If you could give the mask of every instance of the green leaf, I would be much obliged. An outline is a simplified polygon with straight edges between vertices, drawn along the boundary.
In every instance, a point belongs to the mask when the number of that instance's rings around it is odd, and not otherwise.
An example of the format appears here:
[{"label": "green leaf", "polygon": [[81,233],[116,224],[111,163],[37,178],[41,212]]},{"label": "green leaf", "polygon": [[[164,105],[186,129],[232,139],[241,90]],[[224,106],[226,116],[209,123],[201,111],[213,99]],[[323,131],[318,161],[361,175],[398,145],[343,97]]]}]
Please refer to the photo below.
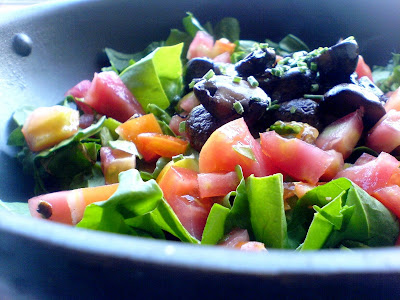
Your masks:
[{"label": "green leaf", "polygon": [[266,247],[281,248],[285,248],[287,241],[287,227],[284,208],[283,193],[283,178],[281,173],[266,177],[255,177],[252,175],[247,178],[246,183],[250,213],[251,224],[253,229],[256,240],[264,243]]},{"label": "green leaf", "polygon": [[225,236],[226,232],[225,226],[227,218],[230,213],[230,209],[216,203],[212,207],[207,220],[203,233],[201,244],[215,245]]},{"label": "green leaf", "polygon": [[224,18],[215,26],[214,31],[215,38],[218,39],[225,38],[232,42],[239,40],[240,34],[240,26],[238,21],[236,18],[229,17],[225,18]]},{"label": "green leaf", "polygon": [[32,106],[24,106],[22,107],[17,109],[13,114],[13,119],[18,126],[22,126],[27,118],[33,111],[35,108]]},{"label": "green leaf", "polygon": [[0,200],[0,209],[5,210],[13,214],[19,215],[30,216],[31,216],[29,210],[28,203],[26,202],[5,202]]},{"label": "green leaf", "polygon": [[11,146],[22,147],[26,144],[25,138],[21,130],[22,128],[22,126],[18,126],[20,127],[15,128],[10,134],[7,141],[7,145]]},{"label": "green leaf", "polygon": [[400,54],[394,53],[392,59],[386,67],[380,66],[374,66],[372,74],[374,81],[377,85],[384,93],[396,90],[400,85]]},{"label": "green leaf", "polygon": [[182,20],[184,28],[185,28],[186,32],[192,36],[193,37],[196,35],[197,31],[208,31],[203,27],[202,27],[198,20],[194,17],[192,13],[188,12],[187,11],[187,16]]},{"label": "green leaf", "polygon": [[126,234],[133,234],[132,229],[124,221],[150,212],[156,208],[162,199],[162,191],[154,180],[150,180],[145,183],[141,178],[139,173],[135,168],[127,171],[120,173],[119,178],[120,183],[116,192],[106,201],[99,203],[93,203],[86,208],[83,219],[76,225],[79,227]]},{"label": "green leaf", "polygon": [[197,244],[201,243],[197,239],[190,235],[190,233],[185,229],[172,209],[165,199],[163,199],[155,210],[151,214],[156,224],[158,224],[163,230],[168,232],[178,238],[182,241]]},{"label": "green leaf", "polygon": [[136,156],[137,157],[141,158],[141,156],[138,151],[134,143],[129,141],[123,140],[118,140],[114,141],[110,141],[109,143],[109,146],[114,149],[117,149]]},{"label": "green leaf", "polygon": [[157,105],[162,109],[166,109],[173,100],[180,95],[182,88],[182,64],[180,59],[183,43],[178,45],[158,48],[148,55],[123,71],[120,75],[121,79],[143,107],[147,108],[148,104],[153,103]]},{"label": "green leaf", "polygon": [[105,48],[104,50],[110,62],[111,66],[117,70],[119,72],[123,71],[126,68],[131,65],[135,63],[134,56],[135,58],[135,54],[128,54],[122,53],[110,48]]}]

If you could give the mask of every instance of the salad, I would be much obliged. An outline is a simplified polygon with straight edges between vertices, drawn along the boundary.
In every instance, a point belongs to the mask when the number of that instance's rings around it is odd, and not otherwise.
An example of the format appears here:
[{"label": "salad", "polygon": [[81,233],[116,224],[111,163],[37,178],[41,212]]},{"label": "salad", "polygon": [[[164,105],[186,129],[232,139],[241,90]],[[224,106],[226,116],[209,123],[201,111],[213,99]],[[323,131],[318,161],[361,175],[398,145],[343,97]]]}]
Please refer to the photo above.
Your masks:
[{"label": "salad", "polygon": [[361,56],[356,39],[349,37],[332,46],[312,50],[294,35],[288,35],[278,43],[268,40],[260,42],[239,39],[239,23],[233,18],[224,18],[214,27],[208,23],[204,26],[189,12],[183,20],[184,31],[172,29],[167,40],[150,44],[143,52],[131,54],[121,53],[109,48],[105,49],[110,65],[67,91],[63,102],[51,107],[24,107],[13,114],[17,127],[9,136],[9,145],[21,147],[18,157],[25,171],[35,178],[35,196],[25,205],[14,203],[0,203],[6,210],[28,212],[34,217],[84,228],[150,238],[178,240],[195,244],[220,245],[251,251],[263,251],[274,248],[302,251],[329,248],[350,248],[394,246],[399,236],[400,200],[400,162],[397,158],[400,144],[400,56],[395,54],[387,66],[370,69]]}]

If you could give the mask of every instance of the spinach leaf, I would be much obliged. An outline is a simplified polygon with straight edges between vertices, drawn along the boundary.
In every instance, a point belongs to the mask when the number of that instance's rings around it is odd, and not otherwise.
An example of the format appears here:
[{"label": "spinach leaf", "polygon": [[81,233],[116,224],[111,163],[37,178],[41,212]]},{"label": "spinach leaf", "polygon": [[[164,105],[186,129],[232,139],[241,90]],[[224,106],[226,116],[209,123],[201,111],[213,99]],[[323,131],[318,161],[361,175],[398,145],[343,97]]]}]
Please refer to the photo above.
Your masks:
[{"label": "spinach leaf", "polygon": [[167,46],[158,48],[148,55],[123,71],[120,75],[121,79],[143,107],[147,108],[148,104],[153,103],[159,106],[160,108],[165,109],[169,106],[171,101],[173,101],[180,96],[182,89],[182,64],[180,58],[183,44],[179,44],[174,46]]},{"label": "spinach leaf", "polygon": [[228,17],[227,17],[218,22],[214,29],[214,35],[216,39],[226,38],[227,39],[232,42],[239,40],[240,36],[240,26],[238,21],[236,18]]},{"label": "spinach leaf", "polygon": [[285,216],[283,196],[283,178],[281,173],[266,177],[255,177],[252,175],[246,179],[246,185],[250,214],[250,218],[252,227],[256,240],[264,243],[266,247],[281,248],[285,248],[287,241],[287,225]]},{"label": "spinach leaf", "polygon": [[83,218],[77,225],[78,227],[127,234],[135,234],[125,220],[140,216],[150,212],[156,208],[162,198],[162,191],[154,180],[143,182],[138,171],[133,169],[120,173],[119,178],[120,183],[116,192],[106,201],[90,204],[85,210]]},{"label": "spinach leaf", "polygon": [[231,211],[230,209],[221,205],[217,203],[212,206],[212,207],[207,220],[203,233],[201,244],[215,245],[228,233],[225,227],[226,221]]},{"label": "spinach leaf", "polygon": [[309,48],[302,40],[295,36],[291,34],[290,34],[286,36],[278,43],[276,43],[272,41],[267,39],[265,43],[268,43],[270,47],[273,47],[278,55],[285,56],[298,51],[304,51],[302,50],[309,52],[310,50]]},{"label": "spinach leaf", "polygon": [[400,53],[393,53],[392,59],[386,67],[380,66],[374,66],[372,74],[374,81],[377,85],[384,93],[396,90],[400,85]]},{"label": "spinach leaf", "polygon": [[194,17],[192,13],[188,12],[187,11],[187,16],[182,20],[183,24],[184,27],[187,33],[191,35],[192,38],[196,35],[197,31],[208,31],[203,27],[202,27],[199,21]]}]

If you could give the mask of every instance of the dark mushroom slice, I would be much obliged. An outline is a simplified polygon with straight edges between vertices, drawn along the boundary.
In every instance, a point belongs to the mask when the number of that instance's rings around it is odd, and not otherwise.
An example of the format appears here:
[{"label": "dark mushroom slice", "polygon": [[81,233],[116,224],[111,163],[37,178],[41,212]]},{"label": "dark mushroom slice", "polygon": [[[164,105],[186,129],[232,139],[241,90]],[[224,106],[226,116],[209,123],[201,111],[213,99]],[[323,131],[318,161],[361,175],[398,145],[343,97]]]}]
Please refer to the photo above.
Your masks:
[{"label": "dark mushroom slice", "polygon": [[276,60],[276,56],[275,51],[271,48],[264,48],[255,50],[247,55],[246,57],[239,61],[235,65],[235,69],[238,75],[244,77],[255,76],[260,75],[264,73],[266,69],[271,67],[275,64]]},{"label": "dark mushroom slice", "polygon": [[186,65],[185,69],[185,73],[183,77],[183,81],[185,88],[187,92],[190,90],[188,86],[192,81],[193,79],[198,78],[202,78],[209,70],[213,70],[215,74],[219,74],[219,72],[218,68],[211,59],[204,57],[202,58],[194,58],[189,61]]},{"label": "dark mushroom slice", "polygon": [[188,116],[186,123],[185,129],[188,137],[190,141],[191,145],[195,150],[200,151],[204,144],[212,133],[221,126],[231,120],[228,119],[224,120],[220,120],[211,115],[204,107],[203,105],[199,105],[194,107]]},{"label": "dark mushroom slice", "polygon": [[388,99],[380,88],[373,83],[367,76],[363,76],[358,80],[358,84],[362,87],[370,91],[378,97],[382,103],[382,104],[386,103],[387,99]]},{"label": "dark mushroom slice", "polygon": [[[218,75],[208,79],[204,79],[194,85],[194,91],[195,95],[202,105],[216,118],[222,120],[240,116],[248,111],[250,100],[256,100],[265,104],[270,105],[270,99],[266,93],[260,88],[251,86],[246,80],[234,81],[232,77],[222,75]],[[238,110],[237,103],[243,111]]]},{"label": "dark mushroom slice", "polygon": [[281,103],[278,109],[274,111],[274,119],[278,121],[279,120],[285,122],[295,121],[309,124],[311,126],[321,130],[323,126],[321,120],[320,121],[319,105],[316,101],[309,99],[301,98],[288,101]]},{"label": "dark mushroom slice", "polygon": [[356,40],[349,38],[329,48],[310,60],[310,63],[316,63],[318,72],[319,72],[320,76],[319,80],[322,87],[325,87],[326,90],[340,83],[350,83],[351,81],[350,75],[354,73],[357,66],[359,54],[359,48]]},{"label": "dark mushroom slice", "polygon": [[273,100],[280,102],[301,98],[305,94],[309,93],[315,80],[316,73],[307,68],[293,67],[288,70],[281,76],[276,76],[271,74],[271,70],[267,70],[264,78],[259,80],[259,85],[271,98]]},{"label": "dark mushroom slice", "polygon": [[367,130],[373,127],[386,113],[384,107],[377,96],[367,89],[355,84],[341,84],[334,87],[327,92],[319,105],[321,114],[324,118],[325,124],[329,124],[335,120],[355,111],[360,108],[362,108],[364,114],[363,119],[365,129]]}]

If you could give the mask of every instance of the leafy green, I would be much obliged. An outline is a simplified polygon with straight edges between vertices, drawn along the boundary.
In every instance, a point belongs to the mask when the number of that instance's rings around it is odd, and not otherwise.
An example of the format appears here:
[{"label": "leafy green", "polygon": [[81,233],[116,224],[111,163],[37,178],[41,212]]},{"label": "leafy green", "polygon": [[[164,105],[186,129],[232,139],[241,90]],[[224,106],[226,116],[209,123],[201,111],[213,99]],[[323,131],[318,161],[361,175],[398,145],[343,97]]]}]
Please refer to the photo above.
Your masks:
[{"label": "leafy green", "polygon": [[273,47],[278,55],[285,56],[290,54],[294,52],[302,51],[306,51],[309,52],[310,50],[308,46],[301,40],[297,37],[291,34],[289,34],[283,38],[279,43],[276,43],[272,41],[267,39],[265,43],[268,43],[270,47]]},{"label": "leafy green", "polygon": [[267,247],[280,248],[285,248],[287,240],[287,227],[284,209],[283,192],[283,178],[281,173],[266,177],[254,177],[252,174],[246,181],[246,186],[247,190],[251,224],[256,240],[264,243]]},{"label": "leafy green", "polygon": [[183,21],[183,25],[187,33],[188,33],[193,37],[196,35],[197,31],[208,31],[203,27],[202,27],[199,21],[194,17],[192,13],[188,12],[187,11],[187,16],[183,18],[182,23]]},{"label": "leafy green", "polygon": [[374,66],[372,74],[374,81],[381,90],[386,93],[387,92],[396,90],[400,85],[400,53],[393,53],[392,59],[386,67],[380,66]]},{"label": "leafy green", "polygon": [[218,22],[214,29],[214,35],[216,39],[226,38],[228,40],[233,42],[239,40],[240,36],[240,26],[238,21],[236,18],[228,17],[227,17],[222,19],[222,20]]},{"label": "leafy green", "polygon": [[167,46],[158,48],[148,55],[123,71],[120,75],[121,79],[143,107],[147,108],[148,104],[152,103],[157,105],[164,110],[171,104],[169,103],[179,97],[182,90],[182,64],[180,58],[182,50],[183,44],[179,44],[172,46]]},{"label": "leafy green", "polygon": [[120,173],[119,178],[120,183],[117,190],[108,200],[103,202],[90,204],[85,210],[83,218],[77,225],[77,227],[127,234],[134,234],[135,231],[124,220],[129,219],[148,213],[156,208],[162,198],[162,192],[154,180],[143,182],[137,170],[132,169],[127,171]]},{"label": "leafy green", "polygon": [[32,152],[26,146],[21,150],[17,156],[23,166],[25,173],[33,175],[35,182],[35,193],[40,194],[58,190],[85,187],[88,185],[88,181],[95,172],[93,169],[97,160],[97,154],[100,148],[99,144],[95,142],[85,142],[85,140],[98,133],[101,129],[105,121],[105,116],[96,123],[85,129],[81,129],[73,136],[61,142],[53,147],[37,153]]}]

